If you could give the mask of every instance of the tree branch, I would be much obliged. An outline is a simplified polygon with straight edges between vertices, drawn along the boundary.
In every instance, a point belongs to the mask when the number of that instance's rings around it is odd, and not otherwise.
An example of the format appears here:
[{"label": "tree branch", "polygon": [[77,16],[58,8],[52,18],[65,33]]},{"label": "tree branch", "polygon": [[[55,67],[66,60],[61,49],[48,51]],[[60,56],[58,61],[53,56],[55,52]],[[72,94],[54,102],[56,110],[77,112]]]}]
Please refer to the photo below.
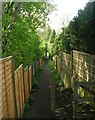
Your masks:
[{"label": "tree branch", "polygon": [[17,15],[20,7],[21,6],[21,2],[18,2],[18,4],[16,8],[15,9],[13,16],[13,21],[11,21],[11,22],[8,26],[6,30],[11,30],[12,28],[13,22],[17,21],[16,20]]}]

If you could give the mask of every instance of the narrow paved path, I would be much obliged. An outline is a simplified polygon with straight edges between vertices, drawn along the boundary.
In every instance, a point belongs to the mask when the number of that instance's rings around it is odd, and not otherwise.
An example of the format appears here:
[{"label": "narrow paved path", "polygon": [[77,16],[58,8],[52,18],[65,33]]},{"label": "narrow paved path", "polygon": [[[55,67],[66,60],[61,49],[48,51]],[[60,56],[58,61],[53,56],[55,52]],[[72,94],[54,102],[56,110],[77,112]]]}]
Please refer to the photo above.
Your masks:
[{"label": "narrow paved path", "polygon": [[51,87],[52,80],[54,80],[54,78],[52,74],[49,69],[48,64],[47,62],[46,62],[42,73],[40,77],[40,81],[39,86],[38,95],[36,99],[32,105],[30,111],[29,111],[25,114],[24,118],[54,118],[54,116],[51,110],[51,90],[50,85]]}]

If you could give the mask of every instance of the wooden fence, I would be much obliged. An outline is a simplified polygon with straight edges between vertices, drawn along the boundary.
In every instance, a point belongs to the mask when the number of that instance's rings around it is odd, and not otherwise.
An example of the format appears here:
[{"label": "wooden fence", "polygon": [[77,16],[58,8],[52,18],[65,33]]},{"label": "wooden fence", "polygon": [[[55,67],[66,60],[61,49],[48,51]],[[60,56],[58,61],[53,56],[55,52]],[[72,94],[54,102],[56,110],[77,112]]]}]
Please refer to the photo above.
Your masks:
[{"label": "wooden fence", "polygon": [[[92,83],[94,82],[95,83],[95,55],[92,55],[85,53],[73,50],[71,53],[71,54],[64,53],[60,53],[59,55],[54,57],[54,62],[56,67],[55,67],[58,71],[58,73],[60,73],[62,81],[63,80],[66,87],[72,87],[74,91],[74,99],[75,97],[74,101],[75,105],[78,101],[85,100],[85,101],[87,100],[88,102],[88,98],[90,98],[89,100],[91,105],[95,108],[95,84],[93,84],[89,85],[92,81]],[[76,109],[78,105],[78,103],[76,107],[76,105],[74,107],[76,112]],[[83,86],[78,86],[81,84],[83,84]],[[93,100],[93,96],[94,94],[94,98]],[[93,91],[94,93],[92,96]]]},{"label": "wooden fence", "polygon": [[[21,118],[23,114],[25,105],[26,101],[27,102],[30,92],[32,88],[32,69],[34,69],[32,65],[31,64],[28,68],[28,66],[25,68],[24,69],[22,63],[15,72],[13,66],[13,60],[12,56],[2,59],[0,59],[0,119],[5,118]],[[36,63],[38,63],[36,70],[37,68],[38,70],[38,68],[40,64],[39,63],[41,62],[37,61]]]},{"label": "wooden fence", "polygon": [[71,70],[72,72],[71,59],[71,55],[64,53],[60,53],[59,56],[55,56],[54,58],[54,62],[56,67],[55,67],[58,71],[58,72],[60,75],[62,80],[64,80],[64,83],[66,87],[70,87],[71,85],[71,78],[72,74]]},{"label": "wooden fence", "polygon": [[91,81],[95,82],[95,55],[92,55],[85,53],[73,50],[71,53],[72,54],[62,53],[58,55],[60,56],[55,56],[54,59],[56,68],[60,74],[64,74],[63,75],[62,77],[66,78],[65,75],[69,77],[68,79],[63,79],[66,84],[65,83],[66,87],[72,87],[72,85],[74,81],[74,80],[81,81],[87,81],[87,82]]},{"label": "wooden fence", "polygon": [[2,84],[2,118],[12,118],[16,117],[16,106],[15,101],[16,103],[15,98],[15,89],[14,82],[13,73],[14,75],[13,70],[13,61],[12,57],[7,57],[9,58],[3,59],[1,61],[2,68],[0,70],[1,76],[0,74],[1,78],[2,82],[1,80]]}]

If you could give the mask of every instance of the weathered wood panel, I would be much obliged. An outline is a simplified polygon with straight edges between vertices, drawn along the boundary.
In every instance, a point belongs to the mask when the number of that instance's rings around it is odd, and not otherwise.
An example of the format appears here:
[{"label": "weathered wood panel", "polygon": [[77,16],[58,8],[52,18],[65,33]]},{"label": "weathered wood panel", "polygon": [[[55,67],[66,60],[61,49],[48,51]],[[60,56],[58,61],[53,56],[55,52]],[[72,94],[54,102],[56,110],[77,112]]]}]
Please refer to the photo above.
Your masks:
[{"label": "weathered wood panel", "polygon": [[2,71],[3,67],[2,62],[0,59],[0,120],[2,119]]},{"label": "weathered wood panel", "polygon": [[72,71],[71,64],[71,55],[66,53],[62,53],[62,71],[63,75],[62,75],[64,82],[65,86],[67,87],[71,87],[71,76],[72,74],[71,69]]},{"label": "weathered wood panel", "polygon": [[0,74],[2,74],[2,77],[0,79],[2,79],[2,118],[15,118],[16,116],[16,112],[15,99],[15,95],[14,91],[15,93],[14,86],[13,71],[13,58],[11,57],[9,57],[1,60],[2,62],[2,67],[0,64]]},{"label": "weathered wood panel", "polygon": [[75,78],[80,81],[95,81],[95,73],[94,75],[95,71],[95,55],[92,55],[77,51],[73,51],[73,74],[74,78]]},{"label": "weathered wood panel", "polygon": [[23,65],[20,65],[17,70],[16,70],[14,74],[15,74],[15,86],[16,98],[17,112],[17,114],[18,118],[22,117],[24,110],[24,105],[25,103],[24,100],[25,102],[24,97],[24,78],[23,69]]}]

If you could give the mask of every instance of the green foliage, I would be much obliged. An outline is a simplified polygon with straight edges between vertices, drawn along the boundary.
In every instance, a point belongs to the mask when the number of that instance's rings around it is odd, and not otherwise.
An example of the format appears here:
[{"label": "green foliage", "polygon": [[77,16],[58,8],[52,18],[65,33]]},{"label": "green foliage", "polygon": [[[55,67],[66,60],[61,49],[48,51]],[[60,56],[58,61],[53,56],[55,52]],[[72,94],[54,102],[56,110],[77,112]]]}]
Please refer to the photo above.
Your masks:
[{"label": "green foliage", "polygon": [[35,100],[37,96],[37,89],[35,88],[33,89],[32,90],[32,91],[29,97],[28,102],[26,105],[28,104],[30,108],[30,104],[33,103],[34,99]]},{"label": "green foliage", "polygon": [[52,61],[50,61],[49,64],[50,69],[54,76],[55,83],[57,88],[60,92],[63,91],[64,87],[65,87],[64,84],[63,80],[61,78],[59,73],[58,75],[58,72],[55,68],[54,62]]},{"label": "green foliage", "polygon": [[55,83],[60,85],[62,82],[63,84],[63,82],[60,77],[60,74],[59,76],[57,69],[56,71],[54,63],[55,62],[51,61],[50,60],[49,65],[51,71],[54,75]]},{"label": "green foliage", "polygon": [[[90,53],[95,54],[95,48],[94,50],[95,43],[95,39],[94,41],[95,35],[95,28],[94,30],[95,22],[95,2],[89,2],[84,9],[85,10],[80,10],[78,11],[78,15],[74,17],[72,21],[70,23],[68,27],[68,30],[65,35],[67,34],[68,37],[69,35],[69,44],[70,50],[74,49]],[[68,43],[68,38],[66,38],[66,39]]]},{"label": "green foliage", "polygon": [[39,67],[34,76],[33,77],[32,86],[34,89],[38,86],[39,82],[39,77],[43,69],[42,67]]},{"label": "green foliage", "polygon": [[85,10],[79,10],[78,13],[69,24],[67,27],[63,28],[62,29],[62,33],[54,38],[53,40],[54,40],[52,44],[51,49],[53,55],[56,54],[57,54],[61,51],[65,51],[65,52],[69,53],[74,49],[80,51],[87,52],[93,54],[95,54],[95,27],[94,29],[95,23],[95,1],[93,2],[88,2],[84,9]]},{"label": "green foliage", "polygon": [[25,106],[25,111],[29,110],[30,109],[30,105],[27,103]]},{"label": "green foliage", "polygon": [[35,87],[37,86],[39,82],[37,78],[34,76],[33,77],[32,85],[33,84],[32,86]]},{"label": "green foliage", "polygon": [[49,65],[51,72],[54,70],[54,65],[53,61],[49,61]]},{"label": "green foliage", "polygon": [[[14,57],[15,68],[16,68],[22,63],[24,64],[24,68],[27,65],[31,64],[32,62],[37,60],[43,56],[44,52],[44,47],[42,43],[41,43],[42,41],[39,36],[38,28],[44,29],[46,22],[46,16],[52,11],[53,7],[50,5],[44,2],[21,2],[23,3],[17,2],[7,2],[5,3],[4,4],[4,8],[2,18],[3,19],[2,26],[2,49],[3,57],[5,57],[11,55]],[[49,7],[46,7],[47,6]]]},{"label": "green foliage", "polygon": [[55,30],[53,28],[53,30],[50,35],[50,39],[49,37],[50,40],[50,43],[54,43],[54,41],[56,34]]}]

